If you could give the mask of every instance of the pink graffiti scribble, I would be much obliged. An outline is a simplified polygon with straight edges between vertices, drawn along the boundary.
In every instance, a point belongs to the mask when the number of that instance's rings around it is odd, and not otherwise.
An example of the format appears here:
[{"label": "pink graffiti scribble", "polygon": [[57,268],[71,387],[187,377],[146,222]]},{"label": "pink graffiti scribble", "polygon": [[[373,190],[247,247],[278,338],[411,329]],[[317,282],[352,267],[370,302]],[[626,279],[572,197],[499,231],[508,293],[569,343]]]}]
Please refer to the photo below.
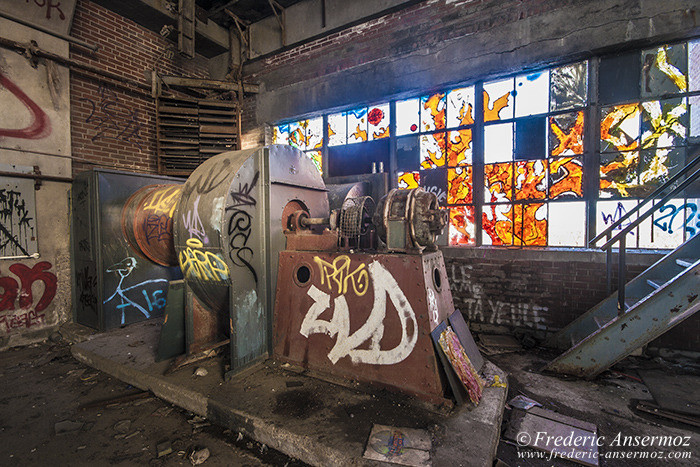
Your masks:
[{"label": "pink graffiti scribble", "polygon": [[39,139],[47,137],[51,132],[51,127],[49,118],[43,110],[12,81],[0,71],[0,85],[4,87],[19,99],[31,113],[33,118],[31,124],[22,129],[14,129],[0,128],[0,137],[4,136],[25,139]]}]

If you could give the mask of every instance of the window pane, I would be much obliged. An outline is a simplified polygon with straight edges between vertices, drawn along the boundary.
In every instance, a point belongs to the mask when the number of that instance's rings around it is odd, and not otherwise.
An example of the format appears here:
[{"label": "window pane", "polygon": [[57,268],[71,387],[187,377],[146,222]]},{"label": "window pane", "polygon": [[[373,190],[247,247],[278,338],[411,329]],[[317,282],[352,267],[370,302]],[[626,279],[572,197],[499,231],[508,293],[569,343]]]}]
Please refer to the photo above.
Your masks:
[{"label": "window pane", "polygon": [[677,247],[683,242],[684,236],[684,231],[695,234],[696,226],[693,225],[697,215],[697,205],[690,200],[686,203],[685,199],[673,199],[668,201],[648,218],[639,224],[639,248],[650,248],[671,249]]},{"label": "window pane", "polygon": [[639,51],[634,51],[626,54],[602,58],[600,61],[599,74],[599,99],[602,104],[611,104],[617,102],[638,99],[640,94],[639,89],[641,65],[640,55]]},{"label": "window pane", "polygon": [[546,117],[532,117],[516,120],[515,125],[515,158],[523,160],[538,159],[542,159],[546,158],[546,136],[547,132],[546,125]]},{"label": "window pane", "polygon": [[515,77],[515,117],[519,117],[539,114],[548,112],[549,102],[549,70],[539,72]]},{"label": "window pane", "polygon": [[436,195],[439,205],[445,207],[447,200],[447,176],[446,169],[442,168],[421,171],[420,178],[420,185],[426,192],[433,193]]},{"label": "window pane", "polygon": [[700,96],[692,96],[688,98],[689,108],[690,109],[689,114],[690,119],[689,130],[689,138],[696,138],[700,137]]},{"label": "window pane", "polygon": [[362,108],[347,112],[348,126],[348,144],[367,141],[367,108]]},{"label": "window pane", "polygon": [[583,176],[583,163],[581,158],[554,158],[549,160],[549,199],[580,198],[583,196],[582,182]]},{"label": "window pane", "polygon": [[461,130],[448,131],[447,160],[447,165],[454,166],[468,164],[472,164],[472,129],[465,129]]},{"label": "window pane", "polygon": [[475,229],[474,208],[471,206],[450,207],[449,226],[449,245],[475,245]]},{"label": "window pane", "polygon": [[482,230],[483,234],[482,239],[484,245],[513,245],[513,205],[506,204],[500,205],[487,205],[483,206],[482,217]]},{"label": "window pane", "polygon": [[312,161],[320,173],[323,174],[322,165],[322,152],[318,150],[314,150],[312,151],[308,151],[305,153]]},{"label": "window pane", "polygon": [[306,121],[306,149],[319,149],[323,147],[323,120],[322,116],[317,118],[311,119]]},{"label": "window pane", "polygon": [[585,246],[585,234],[586,202],[560,202],[558,203],[549,203],[549,235],[548,242],[550,246],[560,246],[581,247]]},{"label": "window pane", "polygon": [[272,140],[272,144],[289,144],[288,140],[289,136],[289,124],[284,124],[282,125],[278,125],[273,128]]},{"label": "window pane", "polygon": [[446,99],[444,93],[437,93],[432,95],[421,97],[421,131],[431,131],[445,128],[445,117]]},{"label": "window pane", "polygon": [[369,128],[368,130],[370,139],[373,140],[388,137],[390,134],[389,128],[390,124],[390,112],[389,103],[381,105],[370,107],[368,114],[368,120]]},{"label": "window pane", "polygon": [[548,134],[549,151],[551,156],[558,156],[579,155],[583,154],[584,122],[584,110],[579,112],[549,117]]},{"label": "window pane", "polygon": [[602,109],[601,116],[601,151],[620,151],[637,149],[639,145],[638,140],[640,132],[640,113],[638,104],[625,104]]},{"label": "window pane", "polygon": [[639,189],[639,185],[637,172],[639,164],[639,152],[635,151],[628,151],[628,152],[605,154],[600,155],[601,160],[600,167],[600,197],[604,198],[617,197],[626,197],[635,196]]},{"label": "window pane", "polygon": [[640,173],[639,177],[640,183],[639,193],[635,196],[646,197],[663,184],[671,177],[680,171],[685,166],[685,148],[675,148],[671,149],[659,149],[644,151],[641,152],[640,168]]},{"label": "window pane", "polygon": [[345,145],[347,142],[347,129],[346,131],[347,115],[346,111],[341,113],[328,115],[328,126],[329,146]]},{"label": "window pane", "polygon": [[513,158],[513,123],[507,123],[503,124],[489,125],[484,128],[484,163],[511,161]]},{"label": "window pane", "polygon": [[421,168],[427,169],[444,166],[445,164],[445,133],[436,133],[434,134],[421,135],[420,140],[420,146]]},{"label": "window pane", "polygon": [[289,124],[289,135],[288,139],[289,145],[297,148],[301,150],[306,150],[306,129],[300,125],[300,122],[294,122]]},{"label": "window pane", "polygon": [[669,46],[667,45],[651,49],[643,50],[641,54],[642,64],[642,69],[641,86],[642,96],[654,96],[672,93],[685,92],[687,85],[686,81],[687,67],[687,60],[686,43]]},{"label": "window pane", "polygon": [[398,136],[419,132],[419,98],[415,98],[396,102],[396,132]]},{"label": "window pane", "polygon": [[555,69],[551,72],[550,109],[553,111],[566,109],[586,105],[587,101],[588,75],[588,61],[582,62],[560,67]]},{"label": "window pane", "polygon": [[448,92],[447,97],[447,127],[452,128],[465,125],[469,125],[474,123],[473,113],[474,105],[474,86],[456,89]]},{"label": "window pane", "polygon": [[[637,200],[624,200],[620,201],[597,201],[596,229],[596,235],[600,234],[607,228],[620,219],[637,205]],[[629,232],[626,238],[626,247],[631,248],[636,247],[637,237],[638,237],[636,228]],[[629,225],[637,218],[636,214],[624,222],[611,233],[614,236]],[[606,241],[601,240],[600,246]]]},{"label": "window pane", "polygon": [[544,203],[540,204],[536,203],[534,204],[515,205],[513,210],[514,212],[514,245],[519,246],[547,246],[547,209],[548,205]]},{"label": "window pane", "polygon": [[410,135],[405,137],[397,138],[396,143],[397,170],[403,172],[414,172],[419,170],[420,166],[420,162],[419,135]]},{"label": "window pane", "polygon": [[506,202],[512,201],[513,175],[513,167],[512,163],[503,163],[499,164],[484,165],[484,172],[485,194],[484,200],[489,203]]},{"label": "window pane", "polygon": [[689,81],[689,91],[696,91],[700,90],[700,39],[696,39],[688,43]]},{"label": "window pane", "polygon": [[511,98],[513,94],[513,78],[486,83],[483,86],[484,112],[484,122],[513,118],[513,101]]},{"label": "window pane", "polygon": [[447,176],[448,195],[447,196],[447,204],[468,204],[472,203],[472,186],[473,182],[472,177],[472,166],[465,166],[452,169],[448,169]]},{"label": "window pane", "polygon": [[665,147],[676,146],[684,144],[688,125],[687,120],[687,112],[685,99],[669,99],[669,100],[645,102],[641,104],[642,110],[642,140],[641,144],[643,149],[648,149],[654,147]]},{"label": "window pane", "polygon": [[419,188],[420,176],[419,172],[398,172],[398,189],[410,189]]},{"label": "window pane", "polygon": [[515,162],[515,173],[514,178],[515,200],[526,200],[545,199],[547,195],[547,161],[536,160],[538,161],[519,161]]}]

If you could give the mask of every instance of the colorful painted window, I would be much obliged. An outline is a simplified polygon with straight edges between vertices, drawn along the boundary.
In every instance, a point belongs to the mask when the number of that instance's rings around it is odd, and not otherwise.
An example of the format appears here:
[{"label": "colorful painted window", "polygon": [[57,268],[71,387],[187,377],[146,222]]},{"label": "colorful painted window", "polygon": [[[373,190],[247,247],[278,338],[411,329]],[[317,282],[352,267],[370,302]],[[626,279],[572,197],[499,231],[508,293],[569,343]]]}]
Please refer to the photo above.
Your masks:
[{"label": "colorful painted window", "polygon": [[[273,142],[292,145],[304,151],[319,167],[324,156],[329,165],[328,176],[340,175],[334,168],[342,165],[363,174],[382,169],[394,173],[393,186],[402,189],[422,188],[437,195],[440,206],[450,213],[445,242],[449,245],[584,247],[589,238],[620,218],[682,169],[692,155],[689,146],[700,143],[700,39],[600,57],[595,68],[585,61],[435,91],[372,106],[358,106],[318,118],[279,125],[273,128]],[[642,248],[673,248],[700,229],[700,183],[694,184],[629,233],[627,246]]]},{"label": "colorful painted window", "polygon": [[272,127],[272,144],[286,144],[297,148],[304,152],[311,160],[322,174],[322,150],[324,146],[323,127],[323,117],[316,117],[318,118],[308,119],[279,125]]},{"label": "colorful painted window", "polygon": [[[690,155],[687,148],[689,141],[697,140],[698,132],[698,105],[699,101],[697,79],[700,68],[700,48],[697,41],[669,44],[601,59],[599,83],[602,101],[609,105],[601,107],[600,119],[599,188],[596,210],[596,230],[600,231],[635,207],[640,200],[647,197],[684,167]],[[668,203],[628,234],[626,246],[644,248],[673,248],[693,234],[698,228],[696,216],[698,190],[691,187],[685,195]]]},{"label": "colorful painted window", "polygon": [[[585,246],[585,204],[583,200],[584,142],[587,104],[588,72],[587,61],[570,65],[483,83],[483,108],[484,134],[483,171],[484,189],[481,222],[482,244],[512,246]],[[579,221],[567,222],[568,213],[584,213]]]}]

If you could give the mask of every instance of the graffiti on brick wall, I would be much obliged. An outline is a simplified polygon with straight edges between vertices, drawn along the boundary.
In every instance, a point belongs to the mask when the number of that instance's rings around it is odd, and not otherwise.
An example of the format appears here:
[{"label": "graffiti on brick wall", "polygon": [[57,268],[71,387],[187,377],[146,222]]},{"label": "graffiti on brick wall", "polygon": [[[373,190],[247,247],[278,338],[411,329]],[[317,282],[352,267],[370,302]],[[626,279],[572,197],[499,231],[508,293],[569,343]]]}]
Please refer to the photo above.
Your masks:
[{"label": "graffiti on brick wall", "polygon": [[37,252],[35,229],[35,210],[33,181],[29,180],[12,179],[2,177],[0,181],[0,257],[6,257],[29,256]]},{"label": "graffiti on brick wall", "polygon": [[20,263],[16,263],[9,266],[9,271],[12,275],[7,274],[0,271],[0,333],[9,333],[14,330],[25,329],[44,324],[46,320],[44,311],[51,303],[55,296],[57,287],[57,276],[49,271],[52,267],[51,263],[43,261],[31,267]]},{"label": "graffiti on brick wall", "polygon": [[0,128],[0,139],[3,137],[8,137],[24,139],[41,139],[47,137],[51,132],[51,128],[50,119],[37,103],[33,100],[16,84],[8,77],[0,71],[0,88],[6,89],[27,108],[31,116],[31,121],[23,128]]},{"label": "graffiti on brick wall", "polygon": [[506,326],[523,327],[538,329],[545,329],[544,318],[541,314],[548,312],[548,307],[526,302],[513,303],[500,300],[497,296],[490,296],[484,293],[483,286],[475,278],[469,265],[451,264],[451,270],[450,283],[456,307],[468,316],[468,320],[480,323]]},{"label": "graffiti on brick wall", "polygon": [[113,90],[100,85],[97,99],[87,98],[80,98],[80,100],[85,101],[90,105],[90,112],[84,122],[90,125],[94,133],[91,137],[91,141],[95,142],[102,139],[107,139],[125,142],[134,144],[141,149],[142,136],[140,134],[142,127],[139,111],[126,105]]}]

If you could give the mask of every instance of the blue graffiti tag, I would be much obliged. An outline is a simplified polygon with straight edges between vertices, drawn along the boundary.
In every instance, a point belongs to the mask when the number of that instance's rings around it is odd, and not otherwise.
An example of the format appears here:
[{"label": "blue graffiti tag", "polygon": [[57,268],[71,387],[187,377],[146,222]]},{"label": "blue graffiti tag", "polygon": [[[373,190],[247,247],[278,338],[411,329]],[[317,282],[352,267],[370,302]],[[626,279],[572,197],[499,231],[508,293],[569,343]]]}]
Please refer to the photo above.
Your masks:
[{"label": "blue graffiti tag", "polygon": [[168,283],[167,279],[153,279],[144,281],[126,288],[122,288],[123,282],[137,266],[137,260],[133,257],[128,257],[123,260],[109,267],[105,272],[112,272],[118,274],[120,278],[115,291],[110,297],[103,302],[104,305],[118,296],[120,301],[116,308],[121,311],[121,325],[125,325],[125,317],[126,309],[133,307],[142,313],[146,318],[150,318],[154,309],[160,309],[164,308],[166,303],[165,298],[159,296],[165,292],[162,290],[157,290],[152,293],[152,300],[148,295],[147,290],[142,290],[148,306],[148,310],[139,304],[127,297],[125,293],[133,289],[145,286],[146,284],[163,282]]},{"label": "blue graffiti tag", "polygon": [[[675,206],[671,204],[665,204],[659,209],[659,213],[668,212],[652,222],[656,227],[670,234],[674,233],[674,221],[677,217],[680,221],[681,225],[675,228],[683,228],[690,236],[694,236],[700,226],[700,215],[698,215],[698,208],[696,204],[687,202],[680,206]],[[685,220],[683,215],[678,214],[685,214],[685,218]],[[686,214],[688,210],[691,212]]]}]

